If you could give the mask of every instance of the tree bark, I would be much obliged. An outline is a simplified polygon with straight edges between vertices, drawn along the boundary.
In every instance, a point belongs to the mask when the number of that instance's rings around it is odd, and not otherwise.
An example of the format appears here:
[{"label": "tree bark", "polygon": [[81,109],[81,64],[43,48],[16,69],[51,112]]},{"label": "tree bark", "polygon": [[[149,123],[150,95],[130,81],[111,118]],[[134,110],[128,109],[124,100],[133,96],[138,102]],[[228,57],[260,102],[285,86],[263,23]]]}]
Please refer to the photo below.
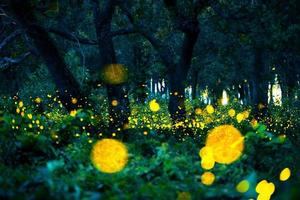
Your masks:
[{"label": "tree bark", "polygon": [[[12,0],[10,3],[12,9],[16,17],[19,22],[25,29],[27,34],[32,40],[35,46],[38,50],[41,56],[45,62],[52,77],[55,83],[59,93],[59,97],[61,101],[68,111],[75,109],[79,106],[85,106],[84,95],[80,90],[80,86],[72,74],[67,67],[63,59],[53,41],[45,29],[38,25],[38,21],[34,15],[34,11],[31,5],[31,0]],[[78,101],[77,105],[71,103],[72,98],[76,98]]]},{"label": "tree bark", "polygon": [[[101,11],[98,0],[94,0],[94,22],[96,29],[97,39],[99,50],[100,63],[99,67],[99,71],[101,71],[108,65],[117,63],[113,41],[111,29],[111,22],[114,11],[116,4],[115,0],[106,0],[103,4],[103,8]],[[111,130],[113,133],[123,130],[124,125],[128,123],[128,118],[130,114],[129,99],[128,100],[127,84],[118,84],[116,85],[107,83],[106,86],[109,105],[109,109],[110,121],[109,125]],[[112,105],[112,100],[116,100],[118,103],[116,106]]]},{"label": "tree bark", "polygon": [[255,56],[254,71],[252,83],[252,100],[254,111],[254,116],[258,118],[262,117],[267,115],[268,101],[268,79],[266,75],[268,70],[264,63],[264,58],[263,51],[260,47],[255,50]]}]

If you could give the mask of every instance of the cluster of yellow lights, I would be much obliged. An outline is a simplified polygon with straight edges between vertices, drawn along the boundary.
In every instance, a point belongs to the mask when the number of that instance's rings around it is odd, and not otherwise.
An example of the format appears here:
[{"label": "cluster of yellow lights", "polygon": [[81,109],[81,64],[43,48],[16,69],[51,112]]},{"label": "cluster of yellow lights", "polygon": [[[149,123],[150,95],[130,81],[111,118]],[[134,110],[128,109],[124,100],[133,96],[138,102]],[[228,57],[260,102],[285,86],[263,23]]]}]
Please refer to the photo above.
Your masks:
[{"label": "cluster of yellow lights", "polygon": [[93,146],[91,153],[91,160],[93,164],[96,168],[102,172],[107,173],[115,173],[121,171],[126,165],[128,161],[128,154],[127,147],[121,142],[117,140],[113,139],[103,139],[99,141]]},{"label": "cluster of yellow lights", "polygon": [[203,162],[213,163],[213,159],[216,162],[223,164],[229,164],[237,160],[241,155],[244,148],[244,138],[240,132],[234,126],[230,125],[222,125],[215,128],[211,131],[210,131],[206,140],[206,146],[200,150],[199,154],[204,161]]},{"label": "cluster of yellow lights", "polygon": [[[201,148],[199,152],[199,156],[201,157],[201,167],[206,170],[209,170],[213,168],[216,162],[223,164],[229,164],[237,160],[240,156],[244,148],[244,138],[240,132],[236,128],[231,125],[222,125],[217,127],[210,131],[207,138],[205,147]],[[201,177],[201,182],[206,185],[212,185],[215,179],[215,175],[211,172],[205,172]]]},{"label": "cluster of yellow lights", "polygon": [[128,76],[127,69],[123,66],[125,65],[119,64],[108,64],[110,65],[106,65],[104,69],[102,75],[103,73],[104,82],[105,80],[108,84],[112,84],[114,85],[123,83],[127,81]]}]

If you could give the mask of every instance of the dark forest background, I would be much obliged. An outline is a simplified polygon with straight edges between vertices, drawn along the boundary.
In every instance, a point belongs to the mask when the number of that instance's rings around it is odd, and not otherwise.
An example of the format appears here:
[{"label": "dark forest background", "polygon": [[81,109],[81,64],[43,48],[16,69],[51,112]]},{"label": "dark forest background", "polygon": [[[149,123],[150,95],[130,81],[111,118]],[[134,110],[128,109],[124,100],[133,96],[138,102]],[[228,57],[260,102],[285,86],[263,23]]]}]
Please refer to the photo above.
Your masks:
[{"label": "dark forest background", "polygon": [[[121,139],[135,144],[147,142],[135,135],[135,131],[143,133],[154,133],[145,155],[156,153],[150,148],[175,135],[170,145],[173,149],[180,148],[195,148],[195,142],[189,137],[190,142],[174,148],[173,142],[196,131],[187,125],[196,117],[194,111],[198,108],[204,109],[207,104],[222,108],[222,99],[228,98],[228,106],[237,110],[251,109],[251,119],[255,119],[264,124],[262,130],[285,135],[290,141],[287,156],[290,161],[299,153],[299,115],[300,95],[299,91],[300,71],[300,2],[296,0],[116,0],[1,0],[0,5],[0,114],[3,127],[2,132],[16,134],[17,130],[11,130],[11,125],[3,126],[4,122],[10,125],[15,118],[19,124],[26,123],[13,117],[11,113],[15,113],[16,107],[24,104],[44,125],[38,132],[49,131],[54,143],[59,150],[49,150],[49,144],[45,142],[45,146],[39,144],[48,160],[61,158],[57,155],[53,156],[53,151],[64,152],[76,130],[71,128],[84,126],[80,122],[87,120],[84,132],[93,137],[115,134]],[[176,130],[165,133],[166,137],[155,139],[157,132],[166,131],[131,126],[133,134],[129,134],[127,125],[131,123],[133,112],[141,119],[137,107],[147,106],[151,99],[156,100],[169,118],[170,123],[176,126]],[[13,137],[11,146],[7,146],[2,151],[7,157],[3,163],[16,166],[24,160],[35,163],[30,159],[40,156],[37,152],[20,148],[14,142],[28,142],[26,138]],[[64,118],[63,115],[76,112],[81,116],[77,119]],[[58,192],[51,195],[58,197],[62,192],[58,189],[50,189],[45,186],[41,191],[48,190]],[[8,157],[20,151],[26,153],[18,153],[20,157],[10,161]],[[73,133],[58,140],[62,132]],[[21,188],[13,189],[15,194],[22,194]],[[8,135],[2,138],[3,144],[12,136]],[[90,147],[77,146],[78,150],[83,148],[86,153]],[[282,190],[284,194],[295,189],[285,186],[291,190]],[[170,190],[171,186],[164,191],[155,191],[160,194]],[[283,158],[284,149],[276,159]],[[98,191],[118,191],[103,188]],[[128,198],[148,198],[137,195]],[[269,151],[260,149],[268,155],[273,155]],[[254,169],[265,169],[258,164]],[[87,188],[78,186],[90,190],[96,189],[92,186]],[[275,91],[279,97],[273,98]],[[159,117],[155,122],[165,119]],[[109,197],[113,194],[103,192]],[[284,198],[278,194],[277,199]],[[177,129],[180,123],[185,124]],[[31,135],[37,131],[29,131]],[[159,152],[165,151],[163,146]],[[228,194],[224,193],[225,197],[229,198]],[[213,125],[204,128],[210,129]],[[120,184],[122,179],[117,178]],[[272,159],[267,161],[272,164]]]}]

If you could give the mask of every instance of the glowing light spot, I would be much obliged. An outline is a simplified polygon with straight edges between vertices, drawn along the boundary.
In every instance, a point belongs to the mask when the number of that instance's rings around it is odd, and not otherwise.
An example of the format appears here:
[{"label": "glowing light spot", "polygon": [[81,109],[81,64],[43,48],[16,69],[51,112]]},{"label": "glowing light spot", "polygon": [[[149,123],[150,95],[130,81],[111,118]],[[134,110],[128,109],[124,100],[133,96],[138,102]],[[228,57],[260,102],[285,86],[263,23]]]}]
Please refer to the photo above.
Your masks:
[{"label": "glowing light spot", "polygon": [[291,174],[291,172],[289,168],[284,168],[281,172],[279,177],[280,181],[286,181],[290,178]]},{"label": "glowing light spot", "polygon": [[236,112],[234,109],[231,109],[228,111],[228,115],[232,118],[235,116]]},{"label": "glowing light spot", "polygon": [[196,116],[197,115],[201,115],[202,113],[202,109],[200,108],[196,108],[195,111]]},{"label": "glowing light spot", "polygon": [[271,196],[274,193],[275,189],[275,185],[271,182],[269,183],[265,180],[260,181],[257,185],[255,191],[260,194],[258,196],[257,199],[260,200],[269,200]]},{"label": "glowing light spot", "polygon": [[111,106],[115,106],[114,107],[118,105],[118,101],[116,100],[112,100],[111,104],[113,105]]},{"label": "glowing light spot", "polygon": [[126,146],[122,143],[117,140],[113,139],[103,139],[99,141],[93,146],[91,153],[91,160],[93,164],[96,168],[102,172],[107,173],[115,173],[120,171],[124,168],[128,161],[128,152]]},{"label": "glowing light spot", "polygon": [[240,132],[236,128],[231,125],[222,125],[215,128],[209,133],[207,138],[206,141],[206,147],[210,147],[212,149],[214,160],[219,163],[225,164],[229,164],[237,160],[241,155],[244,148],[244,138]]},{"label": "glowing light spot", "polygon": [[33,115],[32,117],[32,114],[27,114],[28,119],[32,119]]},{"label": "glowing light spot", "polygon": [[24,105],[22,101],[21,100],[18,104],[19,109],[20,108],[24,106],[22,105]]},{"label": "glowing light spot", "polygon": [[72,98],[71,100],[72,104],[75,104],[79,101],[75,98]]},{"label": "glowing light spot", "polygon": [[70,113],[70,116],[75,117],[77,113],[77,111],[76,110],[72,110]]},{"label": "glowing light spot", "polygon": [[160,110],[160,105],[156,102],[155,98],[154,100],[151,100],[149,104],[149,107],[152,112],[156,112]]},{"label": "glowing light spot", "polygon": [[128,77],[127,70],[122,64],[110,64],[106,66],[105,67],[103,71],[103,75],[104,81],[110,84],[120,84],[126,81]]},{"label": "glowing light spot", "polygon": [[213,157],[205,156],[203,157],[202,158],[201,163],[201,167],[204,169],[209,170],[213,168],[215,164],[215,161]]},{"label": "glowing light spot", "polygon": [[207,105],[206,108],[207,113],[210,114],[214,113],[214,107],[211,105]]},{"label": "glowing light spot", "polygon": [[243,180],[237,184],[236,189],[238,192],[243,193],[247,192],[249,189],[250,185],[249,181],[245,180]]},{"label": "glowing light spot", "polygon": [[244,117],[243,113],[239,113],[238,115],[237,113],[236,119],[238,123],[241,123],[244,119]]},{"label": "glowing light spot", "polygon": [[222,105],[227,105],[229,101],[229,98],[226,91],[224,90],[223,90],[221,102]]},{"label": "glowing light spot", "polygon": [[188,192],[179,192],[177,196],[177,200],[191,200],[192,198],[191,199],[191,194]]},{"label": "glowing light spot", "polygon": [[40,104],[42,100],[40,100],[42,99],[38,97],[37,98],[36,97],[34,101],[36,102],[34,103]]},{"label": "glowing light spot", "polygon": [[256,119],[252,119],[250,123],[253,129],[256,129],[258,126],[259,125],[257,120]]},{"label": "glowing light spot", "polygon": [[213,183],[215,179],[215,175],[213,173],[209,172],[204,172],[201,177],[201,181],[204,185],[208,185],[208,186],[213,184]]},{"label": "glowing light spot", "polygon": [[143,132],[144,135],[148,135],[148,132],[146,131]]}]

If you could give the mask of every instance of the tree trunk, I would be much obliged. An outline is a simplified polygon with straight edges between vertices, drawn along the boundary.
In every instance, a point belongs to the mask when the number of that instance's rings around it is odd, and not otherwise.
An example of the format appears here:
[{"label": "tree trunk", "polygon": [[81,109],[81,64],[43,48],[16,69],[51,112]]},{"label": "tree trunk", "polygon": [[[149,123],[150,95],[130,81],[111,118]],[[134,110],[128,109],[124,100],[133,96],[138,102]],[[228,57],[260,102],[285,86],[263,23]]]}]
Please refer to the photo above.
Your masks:
[{"label": "tree trunk", "polygon": [[180,66],[176,65],[174,71],[169,74],[169,85],[170,93],[168,109],[174,124],[176,123],[185,121],[186,116],[185,103],[185,83],[187,74],[186,69],[185,69]]},{"label": "tree trunk", "polygon": [[197,96],[197,92],[198,80],[198,76],[199,72],[198,70],[194,70],[194,71],[191,76],[192,76],[192,99],[195,100]]},{"label": "tree trunk", "polygon": [[191,62],[193,53],[193,50],[198,38],[199,32],[198,22],[196,20],[195,23],[190,31],[185,33],[183,41],[179,63],[172,66],[168,66],[169,74],[169,81],[170,93],[169,104],[168,108],[173,122],[174,123],[185,121],[186,117],[186,112],[184,103],[185,99],[185,87],[187,78],[187,74],[191,66]]},{"label": "tree trunk", "polygon": [[[103,4],[103,8],[101,11],[98,0],[94,0],[94,22],[96,29],[100,60],[99,71],[102,71],[108,64],[117,64],[116,58],[111,31],[111,22],[115,7],[115,0],[110,0],[112,1],[106,0]],[[129,100],[128,98],[127,85],[123,83],[119,84],[114,84],[106,83],[109,106],[110,123],[109,124],[111,132],[114,133],[118,132],[119,130],[123,130],[125,124],[128,124],[128,118],[130,114]],[[117,105],[112,105],[112,103],[115,99],[117,101]]]},{"label": "tree trunk", "polygon": [[[30,0],[11,0],[11,7],[14,12],[16,17],[21,25],[23,26],[26,31],[27,35],[31,38],[35,46],[39,52],[41,56],[45,62],[52,77],[55,83],[59,93],[59,97],[61,101],[68,111],[75,109],[79,106],[85,106],[84,95],[80,90],[80,86],[72,74],[67,67],[63,59],[53,41],[45,29],[38,25],[38,22],[34,15]],[[71,103],[72,98],[76,98],[78,101],[77,105]]]},{"label": "tree trunk", "polygon": [[260,47],[255,50],[255,62],[253,78],[252,83],[252,93],[253,101],[252,99],[254,110],[254,116],[258,118],[262,117],[267,115],[268,99],[268,79],[266,76],[268,70],[269,69],[265,66],[263,58],[264,59],[263,51]]}]

